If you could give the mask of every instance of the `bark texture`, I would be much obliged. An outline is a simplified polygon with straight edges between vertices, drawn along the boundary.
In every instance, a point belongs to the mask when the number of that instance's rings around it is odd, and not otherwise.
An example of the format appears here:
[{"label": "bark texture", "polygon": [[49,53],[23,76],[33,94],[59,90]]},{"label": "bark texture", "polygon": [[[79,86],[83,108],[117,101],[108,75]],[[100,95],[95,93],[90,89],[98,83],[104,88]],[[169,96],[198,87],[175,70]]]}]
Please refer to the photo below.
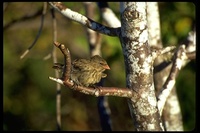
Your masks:
[{"label": "bark texture", "polygon": [[128,99],[128,104],[130,109],[131,115],[134,121],[134,125],[137,131],[162,131],[163,128],[159,112],[157,108],[157,104],[154,87],[153,78],[153,56],[152,58],[150,47],[148,43],[148,31],[147,27],[146,8],[146,2],[131,2],[129,3],[124,3],[124,9],[121,5],[121,20],[122,24],[121,31],[121,36],[120,38],[123,50],[125,62],[126,70],[126,79],[127,87],[136,92],[132,97],[133,98]]}]

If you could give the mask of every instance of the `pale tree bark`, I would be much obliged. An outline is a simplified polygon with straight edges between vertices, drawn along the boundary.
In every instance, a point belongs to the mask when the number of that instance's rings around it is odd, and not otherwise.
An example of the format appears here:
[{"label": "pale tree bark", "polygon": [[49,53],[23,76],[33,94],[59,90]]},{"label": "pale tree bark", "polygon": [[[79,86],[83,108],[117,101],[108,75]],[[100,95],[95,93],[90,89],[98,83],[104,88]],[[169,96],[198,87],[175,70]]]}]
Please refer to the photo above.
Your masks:
[{"label": "pale tree bark", "polygon": [[155,93],[153,79],[153,58],[151,54],[151,50],[148,41],[148,32],[146,14],[146,3],[136,2],[125,3],[121,7],[121,20],[122,24],[121,31],[121,38],[120,38],[123,50],[125,62],[126,70],[126,83],[128,88],[132,90],[137,92],[132,98],[128,99],[129,108],[130,108],[131,115],[134,121],[134,125],[137,131],[159,131],[164,130],[159,112],[157,106],[156,96]]},{"label": "pale tree bark", "polygon": [[[66,6],[59,2],[50,2],[50,4],[66,17],[83,25],[90,29],[106,35],[119,37],[122,46],[126,71],[126,84],[127,88],[107,87],[100,87],[96,89],[89,87],[78,86],[74,88],[69,76],[70,71],[71,61],[69,52],[64,45],[57,42],[53,44],[60,49],[64,56],[65,67],[64,69],[62,78],[58,78],[48,77],[52,80],[68,87],[71,89],[90,95],[99,96],[113,96],[126,97],[129,105],[130,112],[134,122],[135,131],[153,131],[176,130],[182,130],[182,122],[180,108],[174,87],[176,77],[181,68],[187,63],[188,59],[195,59],[195,53],[196,49],[194,39],[195,41],[195,31],[191,33],[189,37],[190,41],[186,48],[185,44],[183,44],[176,49],[170,63],[164,63],[164,67],[159,65],[166,61],[161,58],[156,58],[163,54],[170,53],[175,47],[169,47],[163,48],[161,41],[160,34],[159,17],[157,3],[135,2],[124,2],[120,3],[121,27],[114,28],[108,23],[109,27],[96,22],[93,20],[69,9]],[[155,22],[151,22],[152,18],[154,18]],[[156,74],[162,69],[162,73]],[[176,112],[171,111],[175,108]],[[162,115],[165,117],[161,120]],[[168,69],[164,69],[167,65]],[[169,115],[173,115],[173,117],[167,116]],[[162,113],[164,107],[164,113]],[[176,122],[175,126],[174,120]]]},{"label": "pale tree bark", "polygon": [[[176,93],[175,86],[174,86],[165,104],[163,112],[161,115],[163,120],[165,130],[170,131],[183,131],[183,127],[181,111],[180,106],[178,99],[178,97]],[[149,39],[148,40],[151,47],[158,48],[163,48],[162,42],[161,39],[160,20],[158,4],[157,2],[147,2],[147,15]],[[162,87],[166,79],[166,75],[168,75],[171,67],[173,65],[169,65],[168,67],[157,73],[154,73],[154,83],[156,92],[160,92],[159,91]],[[165,60],[161,57],[163,56],[158,56],[155,60],[154,62],[154,66],[156,66],[163,62]],[[171,110],[176,110],[176,112],[172,112]],[[169,104],[172,103],[174,104]]]}]

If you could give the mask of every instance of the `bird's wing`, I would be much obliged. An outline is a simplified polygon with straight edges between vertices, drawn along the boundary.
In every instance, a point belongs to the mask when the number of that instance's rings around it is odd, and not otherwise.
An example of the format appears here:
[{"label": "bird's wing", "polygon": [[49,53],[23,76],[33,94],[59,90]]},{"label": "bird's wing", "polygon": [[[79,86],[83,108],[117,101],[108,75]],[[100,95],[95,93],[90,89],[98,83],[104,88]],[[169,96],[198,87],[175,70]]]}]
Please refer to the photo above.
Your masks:
[{"label": "bird's wing", "polygon": [[54,63],[53,67],[51,67],[59,71],[60,72],[63,70],[64,66],[63,64],[59,63]]},{"label": "bird's wing", "polygon": [[87,64],[89,64],[90,61],[86,59],[77,59],[73,61],[72,65],[74,69],[83,70],[84,70]]}]

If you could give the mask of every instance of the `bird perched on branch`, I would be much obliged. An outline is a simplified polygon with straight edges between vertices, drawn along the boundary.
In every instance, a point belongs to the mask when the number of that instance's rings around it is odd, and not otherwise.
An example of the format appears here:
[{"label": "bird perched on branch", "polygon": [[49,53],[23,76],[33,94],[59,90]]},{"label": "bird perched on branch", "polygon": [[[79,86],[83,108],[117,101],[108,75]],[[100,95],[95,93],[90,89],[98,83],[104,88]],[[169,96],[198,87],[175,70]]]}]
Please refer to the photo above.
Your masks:
[{"label": "bird perched on branch", "polygon": [[[104,78],[108,75],[104,73],[103,73],[106,69],[110,69],[110,68],[107,63],[103,58],[98,55],[94,55],[96,56],[92,56],[91,59],[77,59],[72,62],[71,73],[70,77],[77,85],[86,86],[84,87],[93,86],[95,84],[100,82],[101,78]],[[53,67],[53,68],[58,69],[63,69],[63,64],[62,67],[60,65],[62,64],[56,63],[55,64]]]}]

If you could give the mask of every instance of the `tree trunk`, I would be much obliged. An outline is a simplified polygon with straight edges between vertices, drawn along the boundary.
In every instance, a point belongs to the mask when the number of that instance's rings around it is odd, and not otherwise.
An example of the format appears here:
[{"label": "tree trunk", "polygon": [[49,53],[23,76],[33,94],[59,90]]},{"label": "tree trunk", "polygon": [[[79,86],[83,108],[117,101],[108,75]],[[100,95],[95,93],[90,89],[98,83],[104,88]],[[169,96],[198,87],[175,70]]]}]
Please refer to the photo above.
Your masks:
[{"label": "tree trunk", "polygon": [[122,22],[120,39],[123,50],[124,57],[126,69],[126,83],[128,88],[135,92],[132,98],[128,99],[128,103],[130,110],[131,115],[134,121],[134,125],[137,131],[162,131],[163,129],[161,118],[158,111],[154,85],[153,78],[153,60],[150,47],[148,43],[148,31],[147,27],[146,8],[146,2],[132,2],[128,3],[124,2],[121,6],[121,22]]}]

